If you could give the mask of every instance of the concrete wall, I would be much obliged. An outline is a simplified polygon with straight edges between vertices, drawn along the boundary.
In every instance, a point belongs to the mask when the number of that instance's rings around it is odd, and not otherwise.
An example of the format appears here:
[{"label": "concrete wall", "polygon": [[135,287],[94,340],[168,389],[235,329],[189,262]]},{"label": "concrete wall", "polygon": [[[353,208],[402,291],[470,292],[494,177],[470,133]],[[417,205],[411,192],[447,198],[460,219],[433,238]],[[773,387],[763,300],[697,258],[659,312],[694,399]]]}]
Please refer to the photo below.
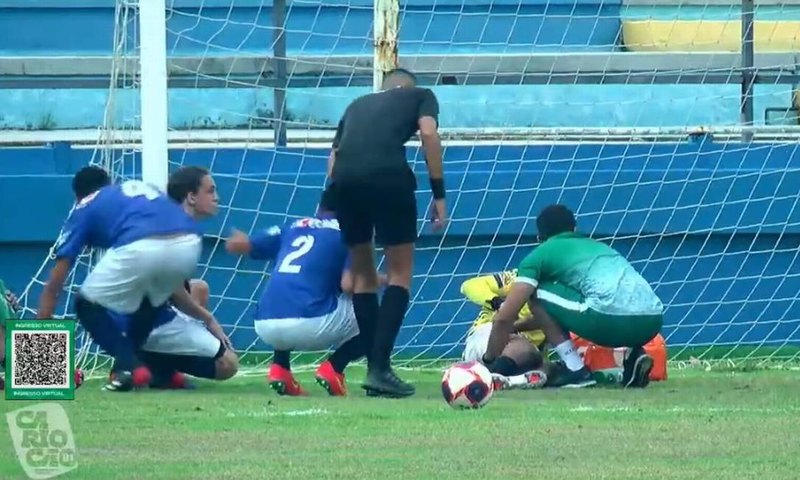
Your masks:
[{"label": "concrete wall", "polygon": [[[800,183],[800,153],[796,144],[701,143],[647,144],[561,144],[522,146],[471,146],[447,148],[445,168],[453,221],[445,237],[424,235],[417,257],[413,304],[399,342],[413,353],[452,354],[477,310],[460,299],[459,283],[477,273],[488,273],[516,265],[532,246],[532,218],[541,207],[555,201],[567,203],[578,212],[580,229],[606,239],[631,258],[668,306],[665,331],[672,345],[740,344],[800,344],[800,272],[796,260],[800,228],[797,188]],[[197,272],[210,282],[218,316],[224,324],[238,325],[232,336],[239,347],[245,348],[253,342],[251,298],[258,296],[265,266],[251,260],[240,263],[225,254],[216,238],[235,226],[249,231],[312,212],[322,185],[326,150],[171,150],[171,161],[213,167],[224,206],[218,218],[208,223],[204,267]],[[40,267],[70,205],[69,174],[87,162],[92,152],[59,147],[0,150],[0,207],[5,219],[0,225],[0,263],[6,284],[20,291]],[[425,188],[424,164],[416,162],[421,188]],[[430,194],[424,190],[419,193],[421,216]],[[135,162],[130,162],[127,174],[139,170]]]}]

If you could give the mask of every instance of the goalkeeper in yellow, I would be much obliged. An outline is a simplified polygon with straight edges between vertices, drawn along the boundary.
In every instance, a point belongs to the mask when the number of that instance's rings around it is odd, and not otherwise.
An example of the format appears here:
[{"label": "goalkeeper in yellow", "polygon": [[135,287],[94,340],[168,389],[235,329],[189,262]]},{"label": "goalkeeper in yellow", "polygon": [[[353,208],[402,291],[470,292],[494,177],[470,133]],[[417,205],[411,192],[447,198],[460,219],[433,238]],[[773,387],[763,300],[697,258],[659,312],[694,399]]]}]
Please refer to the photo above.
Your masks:
[{"label": "goalkeeper in yellow", "polygon": [[[545,386],[550,365],[546,363],[540,349],[544,346],[545,336],[541,330],[532,328],[532,318],[529,310],[526,305],[520,313],[515,325],[515,331],[502,353],[489,367],[494,379],[496,388],[537,388]],[[481,310],[474,322],[467,335],[463,357],[464,361],[476,361],[481,362],[486,351],[492,327],[492,319],[508,293],[517,275],[516,269],[489,275],[479,276],[465,281],[461,286],[461,293],[470,301],[480,306]]]}]

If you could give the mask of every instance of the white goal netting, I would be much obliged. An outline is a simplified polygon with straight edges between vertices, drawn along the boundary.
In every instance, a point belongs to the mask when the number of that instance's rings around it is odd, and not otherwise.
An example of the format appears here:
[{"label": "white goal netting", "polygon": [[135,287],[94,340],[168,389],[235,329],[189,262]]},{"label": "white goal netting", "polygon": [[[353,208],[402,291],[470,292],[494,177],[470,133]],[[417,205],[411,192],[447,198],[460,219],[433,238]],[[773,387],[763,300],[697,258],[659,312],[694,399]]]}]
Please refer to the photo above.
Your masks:
[{"label": "white goal netting", "polygon": [[[412,304],[395,350],[399,362],[422,366],[461,355],[465,336],[480,307],[465,301],[459,286],[467,279],[511,268],[535,245],[534,215],[548,203],[563,202],[577,212],[580,230],[613,243],[651,281],[667,307],[664,335],[674,358],[793,361],[800,352],[800,273],[796,261],[800,211],[797,207],[800,159],[793,135],[758,137],[761,142],[740,143],[740,85],[723,82],[740,64],[739,48],[713,8],[685,6],[686,20],[661,19],[652,7],[500,1],[476,3],[464,1],[400,4],[400,63],[434,86],[441,103],[451,223],[444,235],[429,235],[423,227],[416,260]],[[372,89],[373,4],[362,0],[290,2],[285,11],[285,65],[273,22],[278,4],[241,0],[202,0],[177,3],[167,11],[167,54],[169,58],[170,165],[209,166],[218,183],[222,207],[218,218],[208,223],[204,259],[198,273],[211,287],[211,306],[238,349],[257,366],[268,360],[270,350],[257,339],[252,325],[252,310],[267,277],[269,265],[226,255],[222,241],[233,227],[249,232],[313,213],[322,188],[332,129],[349,101]],[[106,119],[92,161],[106,166],[119,179],[140,175],[137,61],[138,33],[136,4],[119,1]],[[780,131],[789,131],[793,86],[777,82],[754,89],[755,123],[771,122],[779,110]],[[758,66],[779,71],[792,62],[780,51],[792,45],[779,27],[773,35],[755,34],[766,53],[756,55]],[[409,148],[423,189],[419,194],[421,214],[429,202],[423,157]],[[46,262],[23,297],[27,309],[33,309],[50,262]],[[69,292],[74,292],[92,261],[87,255],[70,278]],[[81,360],[88,365],[101,366],[90,345],[84,341]],[[286,128],[288,145],[274,147],[274,128]],[[274,87],[286,84],[285,109],[275,102]],[[70,316],[72,296],[67,292],[58,313]],[[708,14],[706,30],[688,25]],[[312,363],[323,354],[313,353],[303,358]]]}]

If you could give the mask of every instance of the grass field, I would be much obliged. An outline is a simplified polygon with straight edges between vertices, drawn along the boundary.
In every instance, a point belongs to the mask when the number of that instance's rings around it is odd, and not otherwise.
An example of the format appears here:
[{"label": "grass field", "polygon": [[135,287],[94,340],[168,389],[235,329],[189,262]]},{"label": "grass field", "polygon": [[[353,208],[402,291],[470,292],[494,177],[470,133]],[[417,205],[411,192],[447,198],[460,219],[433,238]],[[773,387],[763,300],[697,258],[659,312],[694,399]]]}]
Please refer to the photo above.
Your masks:
[{"label": "grass field", "polygon": [[[306,373],[299,378],[313,395],[307,398],[280,398],[267,388],[261,376],[241,377],[224,384],[202,383],[193,391],[116,394],[101,391],[98,379],[87,382],[77,393],[76,401],[65,403],[76,438],[78,468],[59,479],[445,479],[573,478],[624,479],[788,479],[800,477],[800,394],[800,371],[725,372],[673,371],[669,380],[639,391],[600,388],[577,391],[501,391],[480,411],[453,411],[441,399],[438,372],[411,372],[404,375],[418,384],[418,395],[407,400],[367,399],[356,386],[364,373],[354,369],[351,373],[351,398],[327,398]],[[26,478],[15,457],[9,434],[0,435],[0,479]],[[3,413],[31,403],[3,401]]]}]

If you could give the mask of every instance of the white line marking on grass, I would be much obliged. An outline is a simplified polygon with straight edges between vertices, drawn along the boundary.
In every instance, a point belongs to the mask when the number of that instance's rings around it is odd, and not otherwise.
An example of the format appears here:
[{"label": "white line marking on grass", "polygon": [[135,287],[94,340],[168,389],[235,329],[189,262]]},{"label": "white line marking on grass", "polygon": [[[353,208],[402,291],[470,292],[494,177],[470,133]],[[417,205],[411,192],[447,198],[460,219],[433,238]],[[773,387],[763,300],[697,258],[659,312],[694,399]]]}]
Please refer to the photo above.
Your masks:
[{"label": "white line marking on grass", "polygon": [[572,413],[593,412],[607,413],[624,412],[656,411],[671,413],[696,413],[700,414],[723,413],[795,413],[800,412],[800,407],[786,407],[780,408],[758,407],[709,407],[701,408],[671,407],[663,410],[653,407],[645,409],[641,408],[624,406],[616,407],[611,406],[607,407],[586,406],[582,405],[567,410]]},{"label": "white line marking on grass", "polygon": [[240,413],[230,412],[226,415],[229,418],[241,417],[252,418],[277,417],[283,416],[290,417],[325,415],[331,414],[326,409],[315,408],[299,410],[278,411],[263,409],[261,411],[241,412]]}]

